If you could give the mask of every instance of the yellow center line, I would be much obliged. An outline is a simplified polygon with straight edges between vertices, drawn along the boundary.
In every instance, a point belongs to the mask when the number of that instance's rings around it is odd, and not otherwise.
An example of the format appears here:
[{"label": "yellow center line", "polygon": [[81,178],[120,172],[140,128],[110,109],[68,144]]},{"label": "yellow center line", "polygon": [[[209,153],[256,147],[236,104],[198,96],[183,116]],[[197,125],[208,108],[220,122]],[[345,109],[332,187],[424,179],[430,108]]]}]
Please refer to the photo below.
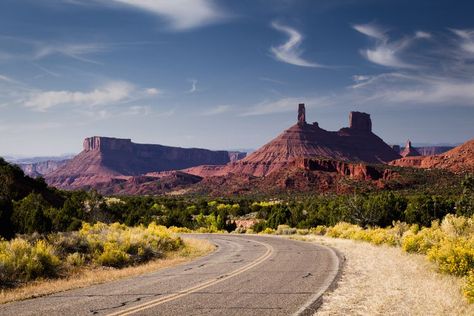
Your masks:
[{"label": "yellow center line", "polygon": [[108,314],[108,316],[129,315],[154,307],[159,305],[188,295],[211,286],[229,279],[249,270],[255,267],[260,264],[266,260],[272,255],[273,251],[273,247],[269,245],[255,240],[251,240],[251,241],[262,245],[268,249],[262,256],[258,258],[254,261],[249,264],[237,269],[230,273],[204,282],[197,285],[163,297],[134,306],[124,310],[118,311],[114,313]]}]

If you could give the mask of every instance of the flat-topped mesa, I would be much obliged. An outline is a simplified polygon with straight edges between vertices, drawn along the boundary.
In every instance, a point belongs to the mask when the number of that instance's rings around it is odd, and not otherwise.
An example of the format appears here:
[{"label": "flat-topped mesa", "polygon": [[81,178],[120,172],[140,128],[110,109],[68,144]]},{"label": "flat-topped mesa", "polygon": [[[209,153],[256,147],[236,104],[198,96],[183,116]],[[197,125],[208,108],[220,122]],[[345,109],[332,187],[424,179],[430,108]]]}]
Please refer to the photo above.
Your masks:
[{"label": "flat-topped mesa", "polygon": [[369,114],[363,112],[351,111],[349,117],[350,125],[349,125],[351,129],[361,131],[367,132],[371,132],[372,130],[372,124],[371,119]]},{"label": "flat-topped mesa", "polygon": [[306,125],[306,118],[305,109],[305,105],[304,103],[300,103],[298,107],[298,122],[297,120],[298,125]]},{"label": "flat-topped mesa", "polygon": [[83,146],[83,150],[87,152],[88,151],[98,151],[111,150],[132,151],[132,144],[131,139],[123,139],[107,137],[94,136],[90,137],[84,139]]}]

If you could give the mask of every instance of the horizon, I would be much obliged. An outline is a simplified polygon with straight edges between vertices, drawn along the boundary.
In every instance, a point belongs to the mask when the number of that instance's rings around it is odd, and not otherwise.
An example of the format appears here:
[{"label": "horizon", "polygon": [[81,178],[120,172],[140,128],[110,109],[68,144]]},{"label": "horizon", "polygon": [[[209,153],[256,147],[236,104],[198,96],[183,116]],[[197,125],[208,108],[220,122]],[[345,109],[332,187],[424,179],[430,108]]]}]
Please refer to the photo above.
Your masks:
[{"label": "horizon", "polygon": [[349,111],[359,111],[371,114],[374,132],[388,144],[404,144],[408,138],[413,144],[440,145],[462,143],[474,137],[474,22],[470,17],[474,4],[468,1],[453,3],[449,1],[354,1],[266,0],[234,2],[223,0],[184,0],[174,3],[121,0],[104,1],[98,0],[7,0],[0,4],[0,113],[0,155],[29,157],[55,156],[82,151],[82,139],[95,135],[107,137],[130,138],[133,142],[224,150],[236,148],[258,148],[295,123],[298,103],[307,103],[307,122],[317,121],[322,128],[333,131],[348,125]]}]

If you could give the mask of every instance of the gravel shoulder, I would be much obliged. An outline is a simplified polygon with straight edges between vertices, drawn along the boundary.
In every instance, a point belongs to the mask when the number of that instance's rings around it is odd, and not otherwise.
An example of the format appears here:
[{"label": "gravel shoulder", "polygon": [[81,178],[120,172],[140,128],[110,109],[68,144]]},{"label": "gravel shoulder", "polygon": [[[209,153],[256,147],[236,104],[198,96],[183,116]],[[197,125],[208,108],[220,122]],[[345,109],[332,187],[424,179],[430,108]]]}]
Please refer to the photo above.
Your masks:
[{"label": "gravel shoulder", "polygon": [[403,253],[399,248],[383,246],[376,246],[362,242],[318,236],[294,236],[295,239],[304,240],[333,247],[342,253],[345,259],[343,272],[335,290],[327,293],[323,296],[323,304],[314,315],[474,315],[474,304],[469,305],[460,291],[462,279],[437,273],[434,266],[426,260],[423,256]]}]

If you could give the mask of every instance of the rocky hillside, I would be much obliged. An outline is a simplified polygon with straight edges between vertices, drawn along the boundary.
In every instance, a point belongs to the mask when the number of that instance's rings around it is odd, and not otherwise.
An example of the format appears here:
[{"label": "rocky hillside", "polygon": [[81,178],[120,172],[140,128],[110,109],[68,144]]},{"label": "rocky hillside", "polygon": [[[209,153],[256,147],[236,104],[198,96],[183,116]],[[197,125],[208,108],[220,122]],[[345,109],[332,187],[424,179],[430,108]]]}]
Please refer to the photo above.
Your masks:
[{"label": "rocky hillside", "polygon": [[474,172],[474,139],[472,139],[467,142],[444,153],[439,155],[411,157],[407,157],[396,160],[390,163],[392,166],[408,167],[445,169],[456,173],[467,172]]}]

